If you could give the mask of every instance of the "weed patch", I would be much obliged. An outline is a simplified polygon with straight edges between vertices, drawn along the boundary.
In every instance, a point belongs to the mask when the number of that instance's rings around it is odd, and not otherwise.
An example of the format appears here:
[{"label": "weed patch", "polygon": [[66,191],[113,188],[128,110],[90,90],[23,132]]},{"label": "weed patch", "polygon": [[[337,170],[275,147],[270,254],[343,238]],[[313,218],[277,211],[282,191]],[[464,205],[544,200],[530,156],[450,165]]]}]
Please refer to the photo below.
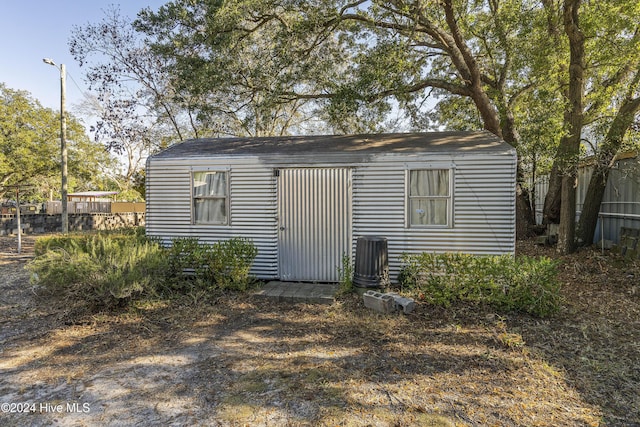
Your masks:
[{"label": "weed patch", "polygon": [[351,258],[347,253],[343,253],[341,260],[341,265],[338,269],[339,282],[340,286],[338,292],[339,295],[344,295],[353,292],[354,288],[353,283],[353,266]]},{"label": "weed patch", "polygon": [[507,255],[499,256],[476,256],[458,253],[433,254],[424,253],[416,255],[404,255],[399,281],[403,289],[412,292],[418,299],[437,305],[447,307],[456,302],[487,304],[503,312],[520,311],[542,317],[546,317],[558,311],[561,302],[560,283],[557,278],[557,262],[545,257],[537,258],[522,256],[515,258]]},{"label": "weed patch", "polygon": [[32,274],[31,283],[45,287],[55,295],[80,301],[100,307],[109,307],[116,306],[142,295],[152,295],[155,291],[155,286],[161,278],[162,266],[164,262],[163,249],[158,243],[144,239],[134,234],[121,235],[108,233],[100,234],[73,235],[66,237],[50,237],[36,243],[36,250],[38,254],[28,267]]},{"label": "weed patch", "polygon": [[250,272],[251,266],[257,254],[257,249],[250,240],[239,238],[235,238],[210,244],[201,243],[195,238],[179,238],[173,240],[171,247],[167,249],[168,268],[166,272],[167,284],[171,289],[186,290],[184,287],[199,290],[229,289],[243,291],[247,290],[253,281]]},{"label": "weed patch", "polygon": [[87,303],[98,308],[108,308],[125,304],[143,297],[186,295],[196,299],[215,289],[246,290],[252,282],[249,272],[257,251],[252,242],[242,239],[233,239],[208,245],[200,243],[194,239],[175,239],[171,247],[165,248],[158,241],[147,238],[140,230],[120,233],[109,232],[47,237],[36,241],[35,248],[36,257],[27,265],[32,274],[31,282],[47,289],[54,295]]}]

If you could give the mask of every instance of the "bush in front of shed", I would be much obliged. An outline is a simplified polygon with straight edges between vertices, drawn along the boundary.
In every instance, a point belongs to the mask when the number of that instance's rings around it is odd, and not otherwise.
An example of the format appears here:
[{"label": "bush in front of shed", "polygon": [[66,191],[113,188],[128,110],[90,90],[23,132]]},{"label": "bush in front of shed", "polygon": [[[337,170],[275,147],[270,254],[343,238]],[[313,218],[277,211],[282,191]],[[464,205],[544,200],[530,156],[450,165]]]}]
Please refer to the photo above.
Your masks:
[{"label": "bush in front of shed", "polygon": [[246,290],[253,281],[250,271],[253,262],[258,252],[256,247],[250,240],[242,238],[234,238],[209,244],[199,242],[197,238],[188,237],[172,239],[172,245],[168,249],[166,276],[167,285],[171,290],[187,291],[191,288],[207,290],[220,289]]},{"label": "bush in front of shed", "polygon": [[138,297],[155,293],[156,284],[162,280],[162,266],[164,262],[164,248],[155,241],[148,240],[139,232],[103,232],[99,233],[73,234],[62,236],[55,236],[38,239],[35,247],[36,257],[27,265],[32,274],[31,283],[42,286],[56,296],[102,308],[120,305]]},{"label": "bush in front of shed", "polygon": [[487,304],[501,311],[520,311],[542,317],[548,316],[558,311],[561,303],[560,284],[557,278],[557,262],[546,257],[536,258],[524,256],[514,257],[509,255],[493,256],[478,256],[456,253],[433,254],[429,253],[403,255],[403,264],[399,277],[399,282],[403,289],[409,291],[418,299],[437,305],[448,306],[455,302]]},{"label": "bush in front of shed", "polygon": [[354,288],[353,281],[353,266],[351,258],[347,253],[343,253],[341,260],[341,266],[337,267],[339,280],[339,288],[337,294],[340,295],[344,295],[353,292]]},{"label": "bush in front of shed", "polygon": [[125,304],[140,297],[173,294],[190,294],[193,290],[205,292],[215,289],[246,290],[252,281],[249,271],[258,251],[251,241],[237,238],[208,245],[199,243],[196,239],[176,239],[172,247],[166,249],[155,239],[148,239],[141,230],[133,231],[89,233],[46,237],[38,239],[35,246],[36,257],[27,265],[32,274],[32,283],[43,287],[58,297],[85,303],[98,308],[108,308]]}]

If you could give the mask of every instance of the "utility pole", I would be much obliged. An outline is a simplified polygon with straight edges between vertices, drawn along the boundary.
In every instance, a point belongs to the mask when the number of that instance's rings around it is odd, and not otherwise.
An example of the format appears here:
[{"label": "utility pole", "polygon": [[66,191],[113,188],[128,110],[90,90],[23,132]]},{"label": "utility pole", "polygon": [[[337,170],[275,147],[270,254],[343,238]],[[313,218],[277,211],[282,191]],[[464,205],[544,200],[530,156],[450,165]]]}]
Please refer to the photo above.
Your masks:
[{"label": "utility pole", "polygon": [[62,201],[62,234],[68,234],[68,169],[67,171],[68,164],[66,138],[66,113],[65,109],[66,99],[66,71],[65,64],[60,64],[61,92],[61,158],[62,178],[61,183],[62,187],[61,191]]},{"label": "utility pole", "polygon": [[44,58],[42,61],[59,69],[60,73],[61,98],[60,115],[61,161],[61,172],[62,178],[61,187],[62,217],[62,233],[67,234],[68,232],[68,165],[66,138],[66,115],[65,111],[66,95],[66,71],[65,64],[60,64],[59,68],[52,59]]}]

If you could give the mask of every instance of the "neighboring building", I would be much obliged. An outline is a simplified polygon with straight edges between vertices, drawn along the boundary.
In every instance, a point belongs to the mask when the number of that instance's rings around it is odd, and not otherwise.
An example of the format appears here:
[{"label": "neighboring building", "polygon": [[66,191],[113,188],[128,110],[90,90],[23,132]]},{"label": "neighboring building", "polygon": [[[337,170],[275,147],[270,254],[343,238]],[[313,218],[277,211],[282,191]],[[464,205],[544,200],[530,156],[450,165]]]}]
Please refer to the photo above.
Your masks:
[{"label": "neighboring building", "polygon": [[[601,205],[598,223],[594,235],[594,242],[599,242],[603,238],[617,244],[620,243],[621,228],[640,228],[640,159],[637,152],[625,152],[617,155],[614,160],[614,164],[611,170]],[[576,219],[579,219],[593,170],[593,159],[588,158],[581,163],[578,172],[576,195]],[[549,185],[549,176],[544,176],[536,181],[536,220],[538,224],[542,224],[542,213],[545,199]]]},{"label": "neighboring building", "polygon": [[[111,209],[112,197],[116,196],[118,193],[114,191],[85,191],[83,192],[68,193],[67,198],[67,207],[68,213],[110,213]],[[60,214],[62,211],[62,201],[47,201],[46,212],[50,214]]]},{"label": "neighboring building", "polygon": [[115,191],[84,191],[80,192],[68,193],[67,197],[69,202],[100,202],[104,201],[109,202],[119,193]]},{"label": "neighboring building", "polygon": [[[69,214],[82,213],[108,213],[112,214],[125,213],[145,213],[145,202],[119,202],[115,201],[118,192],[112,191],[85,191],[83,192],[69,193],[67,209]],[[51,201],[46,203],[46,212],[50,214],[61,214],[62,210],[62,205],[61,201]]]},{"label": "neighboring building", "polygon": [[169,243],[172,238],[193,236],[206,243],[238,236],[252,239],[259,251],[252,271],[258,278],[294,281],[338,281],[338,268],[343,254],[353,255],[357,236],[376,235],[388,238],[390,277],[395,282],[403,252],[463,252],[475,254],[513,254],[515,249],[515,206],[516,150],[487,131],[332,136],[306,136],[254,138],[197,139],[176,144],[148,159],[146,170],[146,233]]}]

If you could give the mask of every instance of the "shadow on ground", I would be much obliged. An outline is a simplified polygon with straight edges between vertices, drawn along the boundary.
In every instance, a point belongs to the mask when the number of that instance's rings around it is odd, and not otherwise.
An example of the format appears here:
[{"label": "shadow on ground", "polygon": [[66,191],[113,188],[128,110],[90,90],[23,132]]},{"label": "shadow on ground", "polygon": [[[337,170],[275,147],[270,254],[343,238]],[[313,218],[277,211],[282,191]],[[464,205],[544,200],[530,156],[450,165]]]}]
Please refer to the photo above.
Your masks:
[{"label": "shadow on ground", "polygon": [[56,302],[36,297],[29,288],[23,260],[1,259],[0,272],[5,278],[0,309],[0,371],[0,392],[4,403],[29,404],[25,413],[1,413],[1,425],[90,425],[340,425],[349,426],[372,425],[488,425],[519,426],[542,425],[632,425],[640,416],[639,397],[632,391],[640,388],[638,352],[638,318],[620,319],[615,312],[601,313],[582,302],[584,298],[598,298],[626,304],[625,314],[640,306],[637,296],[630,299],[624,289],[591,283],[557,318],[545,321],[518,315],[500,316],[488,310],[461,307],[444,310],[419,304],[413,314],[385,316],[366,310],[356,296],[348,296],[329,306],[278,303],[250,296],[229,295],[213,300],[194,302],[148,302],[119,313],[94,313],[81,316]]}]

